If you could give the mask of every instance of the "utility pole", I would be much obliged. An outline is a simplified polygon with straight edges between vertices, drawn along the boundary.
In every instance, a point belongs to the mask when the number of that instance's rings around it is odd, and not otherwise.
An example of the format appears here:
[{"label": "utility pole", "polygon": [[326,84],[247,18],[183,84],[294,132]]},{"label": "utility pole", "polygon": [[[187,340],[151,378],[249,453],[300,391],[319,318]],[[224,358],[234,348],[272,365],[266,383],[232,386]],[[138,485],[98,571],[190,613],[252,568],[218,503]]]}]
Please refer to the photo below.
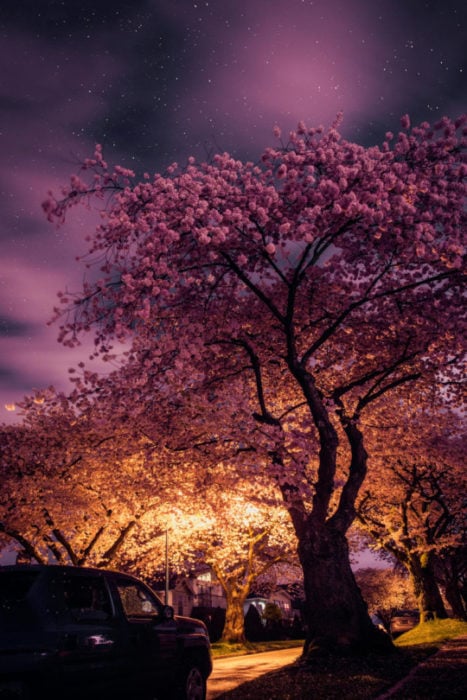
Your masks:
[{"label": "utility pole", "polygon": [[165,604],[168,605],[169,595],[169,570],[168,547],[168,531],[166,528],[165,535]]}]

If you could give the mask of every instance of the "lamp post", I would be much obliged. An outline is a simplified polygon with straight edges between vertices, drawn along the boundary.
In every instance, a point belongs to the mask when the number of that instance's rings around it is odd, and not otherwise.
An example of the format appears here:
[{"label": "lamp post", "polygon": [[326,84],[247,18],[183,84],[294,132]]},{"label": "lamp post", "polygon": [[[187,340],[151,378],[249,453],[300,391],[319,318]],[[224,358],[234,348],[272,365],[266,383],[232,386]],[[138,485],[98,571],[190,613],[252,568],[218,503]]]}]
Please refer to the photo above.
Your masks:
[{"label": "lamp post", "polygon": [[169,593],[169,570],[168,547],[168,531],[166,528],[165,535],[165,604],[168,605]]}]

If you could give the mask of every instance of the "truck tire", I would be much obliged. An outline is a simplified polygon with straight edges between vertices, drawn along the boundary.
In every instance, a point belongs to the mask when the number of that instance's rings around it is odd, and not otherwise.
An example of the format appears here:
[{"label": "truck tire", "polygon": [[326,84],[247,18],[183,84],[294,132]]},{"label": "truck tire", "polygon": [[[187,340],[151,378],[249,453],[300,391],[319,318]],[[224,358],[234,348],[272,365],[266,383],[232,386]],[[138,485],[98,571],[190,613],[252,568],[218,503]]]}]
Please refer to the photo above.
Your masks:
[{"label": "truck tire", "polygon": [[183,678],[183,683],[178,696],[178,700],[205,700],[206,696],[206,680],[199,666],[195,662],[186,665]]}]

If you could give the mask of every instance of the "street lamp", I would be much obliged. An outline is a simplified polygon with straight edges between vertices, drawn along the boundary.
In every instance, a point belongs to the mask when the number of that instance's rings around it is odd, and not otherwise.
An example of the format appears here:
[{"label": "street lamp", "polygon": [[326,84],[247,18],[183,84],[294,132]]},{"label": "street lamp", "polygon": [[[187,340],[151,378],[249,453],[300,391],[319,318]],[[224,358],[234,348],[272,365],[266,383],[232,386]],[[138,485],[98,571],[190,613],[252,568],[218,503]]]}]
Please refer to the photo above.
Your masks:
[{"label": "street lamp", "polygon": [[169,570],[168,547],[168,531],[166,528],[165,535],[165,604],[168,605],[169,593]]}]

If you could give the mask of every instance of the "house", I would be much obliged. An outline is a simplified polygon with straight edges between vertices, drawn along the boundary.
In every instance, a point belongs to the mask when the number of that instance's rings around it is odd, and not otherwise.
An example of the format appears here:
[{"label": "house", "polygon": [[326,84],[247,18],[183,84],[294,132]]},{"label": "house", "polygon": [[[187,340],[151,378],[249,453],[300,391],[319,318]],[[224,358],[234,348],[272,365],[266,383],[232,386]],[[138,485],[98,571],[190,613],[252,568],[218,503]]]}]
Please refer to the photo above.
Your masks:
[{"label": "house", "polygon": [[[177,615],[191,616],[193,609],[213,610],[218,609],[226,610],[226,599],[221,586],[215,579],[211,571],[205,571],[194,576],[178,576],[173,586],[169,591],[168,602],[174,609]],[[254,605],[262,617],[267,603],[273,603],[281,610],[283,623],[290,625],[297,615],[297,610],[293,605],[292,597],[285,588],[278,587],[269,597],[253,596],[248,597],[244,605],[244,615],[248,612],[250,605]],[[165,599],[164,591],[158,591],[161,599]]]},{"label": "house", "polygon": [[[220,584],[214,580],[210,571],[206,571],[195,576],[178,576],[174,585],[169,591],[168,602],[174,609],[177,615],[191,616],[193,608],[213,609],[217,608],[226,609],[226,600]],[[164,601],[165,597],[164,592],[158,591],[160,596]]]},{"label": "house", "polygon": [[268,597],[253,596],[249,596],[245,602],[244,607],[244,614],[246,615],[250,606],[253,605],[263,617],[267,604],[274,604],[279,608],[282,614],[282,619],[285,624],[291,624],[297,614],[297,610],[293,606],[293,601],[292,597],[287,590],[279,587]]}]

